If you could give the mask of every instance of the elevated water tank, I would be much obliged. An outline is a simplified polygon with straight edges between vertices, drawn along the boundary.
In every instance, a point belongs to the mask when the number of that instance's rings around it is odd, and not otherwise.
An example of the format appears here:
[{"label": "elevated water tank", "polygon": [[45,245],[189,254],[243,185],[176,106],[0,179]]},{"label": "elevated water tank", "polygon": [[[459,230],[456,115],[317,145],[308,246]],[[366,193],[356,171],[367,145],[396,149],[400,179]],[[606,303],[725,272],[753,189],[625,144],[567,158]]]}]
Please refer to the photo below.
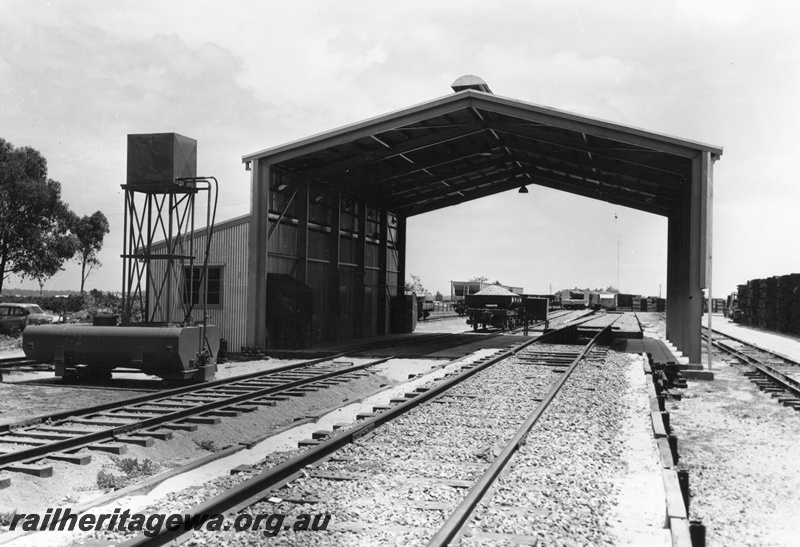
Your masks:
[{"label": "elevated water tank", "polygon": [[191,178],[197,176],[197,140],[174,133],[155,133],[151,134],[128,134],[127,185],[135,188],[140,187],[144,188],[173,185],[178,178]]}]

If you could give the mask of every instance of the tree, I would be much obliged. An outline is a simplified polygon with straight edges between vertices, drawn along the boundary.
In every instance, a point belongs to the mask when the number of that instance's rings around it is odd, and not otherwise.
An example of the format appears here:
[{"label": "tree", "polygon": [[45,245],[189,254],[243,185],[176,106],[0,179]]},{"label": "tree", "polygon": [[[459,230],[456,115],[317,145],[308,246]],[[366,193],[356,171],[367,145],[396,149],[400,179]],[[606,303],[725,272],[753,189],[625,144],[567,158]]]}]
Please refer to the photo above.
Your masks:
[{"label": "tree", "polygon": [[[47,280],[60,270],[65,259],[62,257],[73,256],[77,251],[78,246],[77,238],[71,234],[64,236],[54,236],[50,233],[41,243],[45,252],[41,253],[32,264],[27,276],[37,280],[40,287],[40,296],[44,285]],[[66,226],[62,226],[60,230],[67,230]],[[67,223],[66,219],[62,220]]]},{"label": "tree", "polygon": [[12,275],[45,279],[53,275],[63,263],[74,255],[75,248],[71,242],[70,228],[74,215],[61,199],[61,184],[47,177],[47,164],[45,158],[37,151],[30,147],[15,148],[12,144],[0,138],[0,294],[5,280]]},{"label": "tree", "polygon": [[436,301],[442,302],[443,300],[443,296],[441,292],[437,291],[435,294],[434,299]]},{"label": "tree", "polygon": [[101,250],[105,234],[110,233],[109,224],[104,214],[100,211],[97,211],[90,216],[84,216],[80,219],[76,219],[73,229],[77,242],[76,260],[81,264],[81,287],[80,291],[83,295],[85,282],[94,267],[98,268],[102,265],[97,257],[97,253]]},{"label": "tree", "polygon": [[421,281],[420,277],[410,273],[411,281],[406,280],[405,285],[405,289],[414,293],[415,294],[425,294],[426,291]]},{"label": "tree", "polygon": [[475,277],[468,279],[468,282],[474,282],[483,283],[488,282],[488,278],[484,276],[477,276],[479,277]]}]

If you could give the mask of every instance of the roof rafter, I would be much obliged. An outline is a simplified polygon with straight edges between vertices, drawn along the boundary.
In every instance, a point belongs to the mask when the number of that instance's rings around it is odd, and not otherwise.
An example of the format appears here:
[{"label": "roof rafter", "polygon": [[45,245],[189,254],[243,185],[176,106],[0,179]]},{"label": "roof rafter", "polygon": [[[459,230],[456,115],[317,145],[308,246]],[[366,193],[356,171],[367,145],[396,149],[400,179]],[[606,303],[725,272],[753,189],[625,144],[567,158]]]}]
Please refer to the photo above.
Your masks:
[{"label": "roof rafter", "polygon": [[692,159],[704,153],[721,156],[720,148],[506,98],[468,88],[454,94],[244,157],[244,162],[259,161],[297,175],[330,191],[365,199],[386,210],[412,215],[510,190],[525,184],[536,184],[661,215],[669,214],[676,202],[686,197],[692,175]]}]

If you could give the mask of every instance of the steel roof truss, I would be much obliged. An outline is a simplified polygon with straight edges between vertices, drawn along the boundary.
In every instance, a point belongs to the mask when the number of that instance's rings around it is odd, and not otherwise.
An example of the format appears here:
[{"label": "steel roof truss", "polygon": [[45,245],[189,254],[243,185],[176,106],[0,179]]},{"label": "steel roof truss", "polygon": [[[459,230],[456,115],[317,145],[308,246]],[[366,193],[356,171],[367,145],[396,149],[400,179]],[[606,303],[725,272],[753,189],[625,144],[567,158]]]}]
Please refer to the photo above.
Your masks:
[{"label": "steel roof truss", "polygon": [[686,184],[684,180],[679,184],[663,185],[651,180],[642,179],[620,173],[564,161],[560,161],[528,153],[525,158],[518,160],[524,164],[561,173],[568,173],[581,178],[595,178],[610,186],[621,187],[628,187],[633,190],[650,193],[654,195],[666,195],[686,191]]},{"label": "steel roof truss", "polygon": [[557,190],[628,207],[663,216],[668,216],[671,209],[672,201],[664,198],[645,195],[641,195],[640,199],[620,193],[618,188],[599,183],[595,184],[590,181],[575,178],[544,171],[539,171],[531,176],[531,184],[536,184]]},{"label": "steel roof truss", "polygon": [[[505,141],[509,145],[523,152],[533,150],[540,154],[560,159],[565,157],[574,162],[589,167],[598,167],[606,171],[610,170],[624,174],[628,174],[634,178],[653,181],[657,184],[672,185],[686,179],[688,171],[675,169],[669,171],[652,167],[647,163],[632,162],[627,160],[609,156],[598,150],[586,150],[525,136],[511,134]],[[686,162],[686,167],[691,167],[691,162]]]},{"label": "steel roof truss", "polygon": [[513,176],[507,176],[497,181],[481,191],[469,193],[466,198],[458,199],[453,198],[445,199],[438,199],[435,203],[431,202],[414,206],[413,204],[410,209],[404,207],[397,210],[403,212],[409,217],[460,204],[465,202],[483,198],[500,193],[510,191],[523,185],[532,184],[534,182],[529,180],[520,173],[517,173]]}]

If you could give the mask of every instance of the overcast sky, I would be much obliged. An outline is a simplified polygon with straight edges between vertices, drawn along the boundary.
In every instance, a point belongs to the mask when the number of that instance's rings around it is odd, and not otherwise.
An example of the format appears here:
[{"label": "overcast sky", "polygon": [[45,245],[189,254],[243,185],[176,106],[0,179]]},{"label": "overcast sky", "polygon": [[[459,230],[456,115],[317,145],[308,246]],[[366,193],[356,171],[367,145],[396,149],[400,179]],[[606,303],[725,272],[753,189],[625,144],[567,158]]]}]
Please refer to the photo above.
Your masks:
[{"label": "overcast sky", "polygon": [[[243,155],[453,93],[449,85],[465,73],[483,77],[495,94],[725,148],[714,168],[713,293],[721,298],[749,279],[800,272],[800,151],[800,37],[800,2],[786,1],[689,0],[667,1],[530,0],[520,1],[324,1],[302,2],[236,1],[68,1],[0,0],[0,136],[16,146],[32,146],[47,158],[50,177],[63,183],[63,198],[80,216],[103,210],[112,225],[101,258],[104,266],[90,276],[86,287],[120,291],[123,212],[127,133],[176,132],[198,140],[198,174],[217,176],[221,186],[219,220],[249,213],[249,175],[240,162]],[[450,293],[450,281],[482,276],[535,293],[566,288],[619,286],[624,293],[666,295],[666,218],[533,186],[527,196],[511,192],[409,219],[408,269],[432,292]],[[79,270],[73,265],[47,282],[46,290],[80,289]],[[39,285],[12,279],[7,292]]]}]

